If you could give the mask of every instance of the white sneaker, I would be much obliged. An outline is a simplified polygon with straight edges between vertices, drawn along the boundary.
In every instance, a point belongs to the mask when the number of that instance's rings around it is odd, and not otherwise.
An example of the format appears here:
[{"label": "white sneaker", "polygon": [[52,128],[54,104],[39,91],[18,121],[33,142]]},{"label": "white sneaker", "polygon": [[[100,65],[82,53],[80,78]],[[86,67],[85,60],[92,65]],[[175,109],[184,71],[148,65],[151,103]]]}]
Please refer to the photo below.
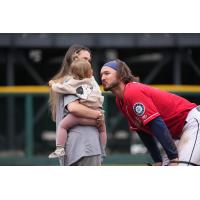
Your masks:
[{"label": "white sneaker", "polygon": [[47,157],[51,158],[55,158],[60,157],[65,155],[65,149],[63,148],[57,148],[57,149]]}]

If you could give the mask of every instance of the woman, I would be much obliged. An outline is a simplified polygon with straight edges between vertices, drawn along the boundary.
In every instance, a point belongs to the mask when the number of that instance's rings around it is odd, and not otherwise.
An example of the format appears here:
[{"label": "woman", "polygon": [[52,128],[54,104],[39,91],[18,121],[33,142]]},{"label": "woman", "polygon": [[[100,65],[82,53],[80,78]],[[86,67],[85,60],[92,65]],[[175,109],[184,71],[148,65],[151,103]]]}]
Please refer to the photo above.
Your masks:
[{"label": "woman", "polygon": [[[61,165],[81,166],[79,165],[88,166],[96,166],[101,165],[101,157],[103,153],[104,149],[100,142],[100,138],[99,133],[97,127],[93,126],[84,126],[78,125],[68,130],[68,137],[66,145],[66,156],[59,159]],[[56,121],[56,126],[57,128],[59,123],[63,118],[63,117],[70,113],[78,117],[84,117],[94,119],[96,119],[100,126],[103,120],[103,115],[101,111],[91,109],[79,103],[78,97],[74,95],[66,95],[54,93],[51,89],[49,101],[53,120]],[[65,56],[60,70],[52,79],[59,79],[66,76],[69,72],[69,67],[74,59],[84,59],[91,62],[91,54],[90,50],[86,47],[79,45],[72,45],[67,51]],[[99,87],[97,83],[93,77],[93,88]]]}]

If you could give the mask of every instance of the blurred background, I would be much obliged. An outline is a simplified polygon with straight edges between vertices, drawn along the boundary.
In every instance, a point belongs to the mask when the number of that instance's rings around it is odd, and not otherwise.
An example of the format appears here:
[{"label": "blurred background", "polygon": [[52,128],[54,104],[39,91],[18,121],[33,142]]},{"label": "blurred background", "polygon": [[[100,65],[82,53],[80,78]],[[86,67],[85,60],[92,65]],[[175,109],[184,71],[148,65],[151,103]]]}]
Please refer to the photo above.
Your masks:
[{"label": "blurred background", "polygon": [[[53,159],[48,159],[49,153],[55,149],[55,125],[51,120],[48,105],[48,90],[47,83],[55,73],[59,70],[66,51],[71,44],[81,44],[91,48],[93,57],[92,61],[94,72],[97,82],[101,85],[99,74],[102,64],[111,59],[119,58],[127,63],[135,75],[140,77],[141,82],[153,85],[164,90],[170,91],[184,97],[193,102],[200,104],[200,34],[173,34],[167,33],[157,34],[129,34],[109,33],[89,34],[43,34],[18,34],[0,34],[0,165],[58,165],[58,161]],[[152,161],[149,155],[141,143],[136,134],[132,134],[128,129],[127,122],[117,110],[115,104],[115,100],[111,93],[104,93],[105,99],[104,108],[106,112],[106,120],[108,136],[107,157],[104,163],[106,165],[139,165]]]}]

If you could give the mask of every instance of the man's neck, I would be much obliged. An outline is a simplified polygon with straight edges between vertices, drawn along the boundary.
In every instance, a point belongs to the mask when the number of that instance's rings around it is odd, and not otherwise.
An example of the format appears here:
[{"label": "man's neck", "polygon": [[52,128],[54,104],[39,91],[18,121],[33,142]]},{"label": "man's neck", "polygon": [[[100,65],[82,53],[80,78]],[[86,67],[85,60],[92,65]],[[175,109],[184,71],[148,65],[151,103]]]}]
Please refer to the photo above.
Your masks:
[{"label": "man's neck", "polygon": [[120,98],[123,98],[124,94],[125,84],[124,83],[120,83],[119,86],[116,87],[112,89],[112,93],[116,96]]}]

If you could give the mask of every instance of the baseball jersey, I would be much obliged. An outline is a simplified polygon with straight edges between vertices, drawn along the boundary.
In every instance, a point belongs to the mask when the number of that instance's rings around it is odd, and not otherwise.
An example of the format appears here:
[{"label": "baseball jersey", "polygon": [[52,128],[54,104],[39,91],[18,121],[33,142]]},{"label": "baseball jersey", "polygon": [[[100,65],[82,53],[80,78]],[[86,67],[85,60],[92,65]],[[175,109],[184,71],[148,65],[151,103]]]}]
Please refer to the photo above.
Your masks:
[{"label": "baseball jersey", "polygon": [[116,98],[116,103],[118,107],[122,112],[128,120],[131,130],[141,130],[147,133],[152,134],[148,125],[149,122],[159,116],[162,117],[168,128],[173,138],[177,138],[181,135],[185,120],[190,110],[197,106],[196,104],[192,103],[185,99],[181,97],[174,94],[157,89],[144,84],[135,82],[131,82],[126,85],[124,91],[124,98],[123,100],[117,97]]}]

